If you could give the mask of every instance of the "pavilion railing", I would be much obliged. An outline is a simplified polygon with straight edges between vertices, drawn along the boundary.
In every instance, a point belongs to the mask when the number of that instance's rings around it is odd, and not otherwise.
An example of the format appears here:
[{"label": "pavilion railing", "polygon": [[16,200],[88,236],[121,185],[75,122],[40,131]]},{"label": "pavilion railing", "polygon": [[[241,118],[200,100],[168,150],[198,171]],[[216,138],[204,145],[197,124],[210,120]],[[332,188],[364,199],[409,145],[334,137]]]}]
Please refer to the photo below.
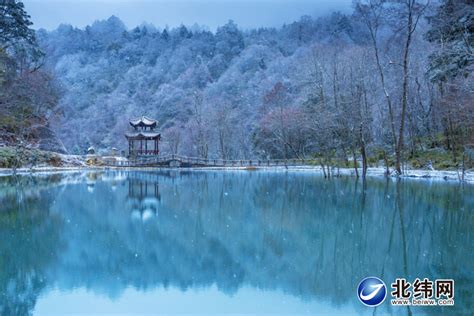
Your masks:
[{"label": "pavilion railing", "polygon": [[139,149],[135,149],[130,152],[130,155],[134,156],[143,155],[157,155],[159,154],[159,150],[151,150]]}]

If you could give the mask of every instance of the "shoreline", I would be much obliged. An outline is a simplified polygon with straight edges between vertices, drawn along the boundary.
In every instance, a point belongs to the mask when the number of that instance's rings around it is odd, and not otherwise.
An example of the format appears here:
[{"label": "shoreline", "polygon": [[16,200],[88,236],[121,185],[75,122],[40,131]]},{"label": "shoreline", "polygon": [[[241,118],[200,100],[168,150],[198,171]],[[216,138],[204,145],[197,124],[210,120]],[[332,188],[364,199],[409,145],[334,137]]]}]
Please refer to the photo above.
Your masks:
[{"label": "shoreline", "polygon": [[[321,166],[277,166],[267,167],[263,166],[257,167],[210,167],[188,168],[156,167],[128,167],[96,166],[73,166],[69,167],[46,167],[24,168],[18,168],[16,172],[19,175],[31,175],[78,172],[117,170],[128,171],[153,171],[162,170],[185,171],[246,171],[250,172],[255,171],[293,172],[312,172],[322,176],[323,172]],[[450,170],[435,170],[409,169],[402,175],[398,176],[393,174],[388,177],[394,179],[398,178],[405,179],[416,179],[460,182],[458,172]],[[338,168],[334,167],[332,170],[332,177],[345,176],[356,177],[354,168]],[[369,167],[367,170],[367,177],[385,177],[385,167]],[[474,184],[474,171],[466,171],[465,176],[464,183]],[[0,176],[9,176],[13,175],[13,168],[0,168]]]}]

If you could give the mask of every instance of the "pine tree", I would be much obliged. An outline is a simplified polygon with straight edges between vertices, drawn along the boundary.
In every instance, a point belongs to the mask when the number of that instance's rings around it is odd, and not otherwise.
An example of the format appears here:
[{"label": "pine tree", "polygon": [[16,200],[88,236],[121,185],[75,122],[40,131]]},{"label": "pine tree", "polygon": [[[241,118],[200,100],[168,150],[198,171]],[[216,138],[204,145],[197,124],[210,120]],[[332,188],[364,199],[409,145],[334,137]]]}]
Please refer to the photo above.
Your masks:
[{"label": "pine tree", "polygon": [[32,24],[30,17],[24,10],[24,5],[21,1],[11,0],[0,0],[0,46],[4,51],[11,46],[21,42],[31,45],[36,46],[35,32],[30,27]]}]

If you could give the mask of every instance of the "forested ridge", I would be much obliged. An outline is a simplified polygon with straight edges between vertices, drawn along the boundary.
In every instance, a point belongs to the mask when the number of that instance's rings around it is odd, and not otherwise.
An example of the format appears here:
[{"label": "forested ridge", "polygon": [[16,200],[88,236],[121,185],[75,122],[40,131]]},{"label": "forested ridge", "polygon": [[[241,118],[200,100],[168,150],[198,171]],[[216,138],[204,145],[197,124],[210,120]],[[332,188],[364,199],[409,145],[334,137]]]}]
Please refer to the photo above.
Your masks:
[{"label": "forested ridge", "polygon": [[[53,31],[37,30],[36,37],[41,54],[41,67],[29,74],[53,77],[50,91],[37,93],[49,97],[40,101],[50,106],[39,116],[58,136],[69,153],[82,154],[88,146],[93,146],[105,152],[112,147],[126,149],[125,133],[129,119],[144,115],[158,119],[162,136],[161,152],[209,158],[233,159],[315,157],[321,165],[341,164],[352,166],[354,158],[363,167],[380,161],[401,171],[405,162],[411,167],[464,168],[472,167],[473,121],[472,82],[474,13],[472,0],[431,2],[413,0],[387,1],[356,1],[352,14],[333,13],[320,19],[304,16],[298,21],[281,27],[243,30],[230,21],[213,32],[198,26],[161,29],[146,23],[129,31],[118,17],[113,16],[82,29],[63,24]],[[14,78],[6,81],[22,83],[25,74],[11,48],[2,48],[2,54],[17,64]],[[5,117],[15,118],[17,114],[9,111]]]}]

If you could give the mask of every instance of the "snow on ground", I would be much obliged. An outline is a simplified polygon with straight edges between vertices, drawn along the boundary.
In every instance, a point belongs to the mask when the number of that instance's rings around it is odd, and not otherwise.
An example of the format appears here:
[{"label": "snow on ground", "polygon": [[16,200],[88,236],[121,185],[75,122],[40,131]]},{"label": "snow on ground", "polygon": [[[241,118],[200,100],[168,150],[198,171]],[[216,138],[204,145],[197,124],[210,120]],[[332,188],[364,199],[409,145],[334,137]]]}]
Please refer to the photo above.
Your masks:
[{"label": "snow on ground", "polygon": [[[413,169],[411,170],[405,170],[403,175],[399,178],[408,178],[431,179],[454,181],[459,181],[460,172],[454,171],[450,171]],[[323,173],[322,168],[318,166],[290,166],[286,167],[282,166],[276,166],[274,167],[261,167],[249,169],[248,167],[224,167],[191,168],[191,169],[208,170],[262,170],[273,171],[304,172],[314,172],[322,175]],[[352,168],[332,168],[331,173],[332,176],[342,175],[343,176],[355,176],[355,170]],[[368,168],[367,173],[368,177],[385,177],[385,168],[381,167],[374,167],[372,168]],[[465,182],[474,183],[474,171],[469,171],[465,173]],[[396,178],[396,175],[393,171],[389,177]],[[361,169],[359,167],[359,174],[361,173]]]},{"label": "snow on ground", "polygon": [[[109,170],[142,170],[146,171],[155,170],[196,170],[207,171],[212,170],[216,171],[237,170],[246,171],[261,170],[275,172],[308,172],[322,175],[323,172],[320,166],[290,166],[286,167],[282,166],[266,167],[215,167],[193,168],[161,168],[147,167],[133,168],[111,167],[97,167],[75,166],[73,167],[46,167],[24,168],[17,169],[17,174],[38,174],[66,172],[88,171]],[[431,179],[436,180],[459,181],[460,172],[454,171],[449,171],[427,170],[414,169],[412,170],[405,170],[403,175],[399,178]],[[352,168],[333,168],[331,172],[333,176],[341,175],[342,176],[355,176],[355,170]],[[379,167],[377,168],[368,168],[367,173],[368,177],[385,177],[385,168]],[[464,181],[468,183],[474,183],[474,171],[466,171]],[[12,169],[4,168],[0,168],[0,176],[12,175]],[[397,178],[393,172],[390,177]],[[359,168],[359,175],[361,171]]]}]

